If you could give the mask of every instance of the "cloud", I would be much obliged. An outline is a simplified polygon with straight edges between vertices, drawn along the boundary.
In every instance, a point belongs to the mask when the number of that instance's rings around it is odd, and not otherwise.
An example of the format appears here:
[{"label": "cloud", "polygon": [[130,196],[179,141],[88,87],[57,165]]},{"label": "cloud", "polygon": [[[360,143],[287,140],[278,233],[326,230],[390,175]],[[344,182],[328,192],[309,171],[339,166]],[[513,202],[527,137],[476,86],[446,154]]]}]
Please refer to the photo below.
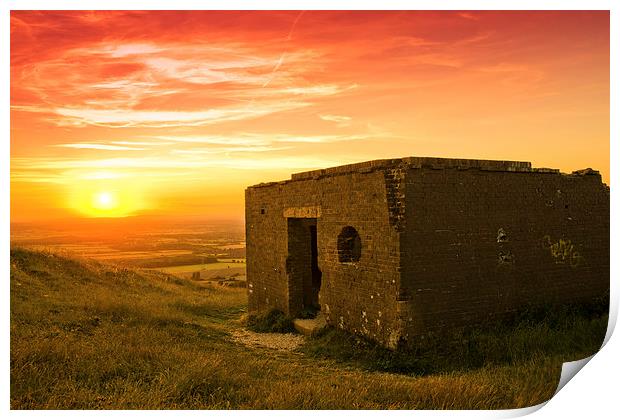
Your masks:
[{"label": "cloud", "polygon": [[348,141],[365,140],[376,136],[368,134],[351,134],[349,135],[316,135],[312,136],[304,135],[300,136],[292,135],[277,135],[273,136],[274,141],[285,143],[332,143]]},{"label": "cloud", "polygon": [[98,150],[121,151],[133,151],[148,150],[143,148],[130,147],[96,143],[69,143],[67,144],[58,144],[53,146],[60,147],[78,149],[91,149]]},{"label": "cloud", "polygon": [[[337,95],[352,88],[350,83],[328,83],[307,77],[320,53],[311,48],[292,48],[284,54],[281,45],[291,45],[291,39],[273,38],[267,43],[258,42],[254,32],[251,39],[238,40],[228,32],[204,35],[204,22],[192,21],[200,29],[188,35],[190,40],[166,36],[157,25],[169,27],[170,23],[158,19],[167,14],[120,12],[57,12],[45,14],[21,12],[11,16],[15,42],[11,45],[12,110],[50,115],[35,117],[65,127],[99,126],[121,128],[139,127],[152,128],[187,127],[264,117],[275,113],[313,105],[315,99]],[[303,13],[295,12],[286,26],[289,36]],[[147,16],[139,32],[125,28],[135,26],[135,19]],[[125,31],[107,32],[110,25],[123,27]],[[188,14],[170,13],[185,21]],[[73,32],[83,33],[84,37],[76,38],[68,35]],[[52,36],[51,29],[63,32]],[[32,51],[34,47],[37,52],[35,60]],[[284,55],[287,66],[283,68]],[[209,27],[217,27],[216,21]]]},{"label": "cloud", "polygon": [[104,109],[83,107],[79,108],[68,108],[64,107],[52,109],[59,117],[56,122],[58,126],[72,126],[77,127],[90,125],[114,128],[140,127],[147,128],[180,127],[197,126],[256,118],[279,112],[292,110],[307,106],[310,103],[300,102],[273,102],[253,105],[243,105],[235,107],[219,108],[195,111],[136,110],[132,109]]},{"label": "cloud", "polygon": [[151,137],[175,143],[192,143],[203,144],[224,145],[257,146],[266,145],[270,143],[272,139],[269,135],[261,136],[242,133],[241,134],[219,135],[197,135],[175,136],[155,136]]},{"label": "cloud", "polygon": [[117,145],[134,146],[161,146],[170,145],[174,144],[174,142],[170,142],[150,141],[112,141],[109,143]]},{"label": "cloud", "polygon": [[[213,59],[172,58],[164,56],[146,58],[143,63],[151,70],[169,79],[182,81],[186,83],[191,83],[205,85],[227,82],[234,82],[240,84],[259,85],[263,84],[267,77],[264,70],[269,64],[269,60],[251,56],[242,58],[237,57]],[[250,72],[251,69],[259,70],[263,68],[263,72]]]},{"label": "cloud", "polygon": [[[315,99],[328,96],[333,96],[354,88],[356,84],[308,83],[304,74],[309,68],[306,60],[315,53],[308,51],[287,53],[288,70],[279,69],[283,55],[235,44],[142,43],[117,41],[113,44],[89,44],[61,51],[63,55],[12,66],[12,109],[16,111],[51,114],[44,119],[64,127],[104,126],[111,127],[163,127],[196,126],[264,117],[275,113],[313,105]],[[27,103],[18,101],[20,97],[29,98]],[[278,64],[273,68],[275,58]],[[278,70],[277,81],[274,73]]]},{"label": "cloud", "polygon": [[319,115],[319,118],[322,120],[335,123],[340,127],[344,127],[349,126],[352,119],[352,117],[339,115],[326,114],[324,115]]},{"label": "cloud", "polygon": [[[107,180],[121,178],[142,178],[146,177],[164,179],[172,175],[182,173],[190,177],[198,175],[199,171],[210,168],[245,170],[261,169],[278,170],[304,170],[336,165],[342,162],[324,158],[317,150],[315,156],[308,153],[300,154],[297,150],[298,145],[328,145],[333,143],[362,141],[376,138],[378,134],[314,135],[298,135],[283,133],[250,133],[239,132],[222,135],[185,135],[144,136],[144,140],[114,140],[106,142],[73,142],[53,145],[59,148],[82,149],[118,152],[113,157],[107,158],[96,155],[91,155],[76,157],[58,156],[36,157],[12,157],[11,177],[13,181],[71,184],[75,179],[91,180]],[[148,155],[135,155],[134,151],[150,150]]]},{"label": "cloud", "polygon": [[197,154],[210,154],[233,153],[255,153],[279,151],[291,149],[291,147],[258,146],[233,146],[229,147],[218,147],[202,148],[180,149],[173,149],[171,153],[192,155]]},{"label": "cloud", "polygon": [[477,21],[480,20],[480,16],[470,12],[462,12],[458,13],[458,16],[464,19]]},{"label": "cloud", "polygon": [[[132,55],[143,55],[159,53],[164,49],[154,44],[146,43],[127,43],[109,47],[105,47],[102,51],[102,53],[105,53],[112,57],[116,58],[125,57]],[[92,51],[95,53],[97,51]]]},{"label": "cloud", "polygon": [[376,137],[380,137],[384,138],[390,136],[383,133],[364,134],[364,133],[340,135],[299,135],[283,133],[245,133],[241,132],[224,135],[186,136],[157,136],[156,138],[169,141],[181,143],[207,144],[233,146],[266,146],[276,143],[333,143],[347,141],[354,141],[365,140]]},{"label": "cloud", "polygon": [[336,161],[321,157],[307,156],[285,156],[263,157],[259,159],[248,157],[214,156],[206,158],[203,154],[197,156],[189,154],[176,154],[164,157],[150,157],[91,159],[45,158],[14,158],[12,164],[14,165],[12,177],[24,176],[29,171],[35,170],[42,174],[46,171],[60,171],[59,175],[76,170],[93,173],[110,171],[116,173],[124,173],[136,176],[143,176],[145,169],[149,169],[159,171],[160,176],[166,176],[167,170],[190,170],[214,168],[242,169],[246,170],[259,169],[305,169],[332,166]]}]

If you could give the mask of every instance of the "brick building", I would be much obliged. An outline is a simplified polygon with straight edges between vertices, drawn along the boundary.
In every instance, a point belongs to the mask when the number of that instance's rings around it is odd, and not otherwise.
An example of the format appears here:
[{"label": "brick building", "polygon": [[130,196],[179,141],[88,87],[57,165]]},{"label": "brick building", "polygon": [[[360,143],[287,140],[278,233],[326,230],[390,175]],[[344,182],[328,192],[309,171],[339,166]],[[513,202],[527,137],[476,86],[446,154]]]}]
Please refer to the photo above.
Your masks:
[{"label": "brick building", "polygon": [[605,294],[609,288],[609,189],[601,180],[599,173],[590,169],[564,174],[552,169],[532,168],[528,162],[427,158],[410,158],[379,160],[295,174],[289,180],[251,186],[246,191],[247,274],[250,312],[278,308],[293,317],[306,307],[319,305],[329,324],[363,335],[390,347],[426,332],[484,322],[520,308],[529,303],[552,302],[576,302]]}]

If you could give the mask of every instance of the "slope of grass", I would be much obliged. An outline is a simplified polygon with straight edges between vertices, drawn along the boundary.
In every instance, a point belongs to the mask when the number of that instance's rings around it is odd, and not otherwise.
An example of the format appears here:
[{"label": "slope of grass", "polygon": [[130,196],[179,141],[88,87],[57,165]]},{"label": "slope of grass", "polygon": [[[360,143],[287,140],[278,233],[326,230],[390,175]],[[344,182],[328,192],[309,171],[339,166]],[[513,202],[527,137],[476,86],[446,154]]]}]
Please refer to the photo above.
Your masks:
[{"label": "slope of grass", "polygon": [[[563,361],[581,357],[596,351],[595,336],[581,333],[602,329],[606,316],[574,314],[573,321],[562,320],[559,325],[535,321],[531,329],[525,328],[509,347],[518,357],[501,349],[497,351],[491,339],[477,340],[483,354],[460,370],[449,370],[457,362],[429,363],[434,369],[406,366],[390,361],[394,354],[340,333],[330,332],[308,342],[300,354],[245,347],[230,340],[230,333],[241,326],[240,320],[245,312],[246,294],[244,289],[210,287],[157,272],[120,269],[85,260],[78,261],[44,253],[13,248],[11,255],[11,406],[15,409],[130,408],[252,408],[305,409],[328,408],[407,408],[411,409],[512,408],[537,404],[551,397],[556,387]],[[548,336],[543,347],[532,347],[530,340]],[[420,353],[413,358],[422,361],[430,355]],[[563,344],[550,343],[559,339]]]}]

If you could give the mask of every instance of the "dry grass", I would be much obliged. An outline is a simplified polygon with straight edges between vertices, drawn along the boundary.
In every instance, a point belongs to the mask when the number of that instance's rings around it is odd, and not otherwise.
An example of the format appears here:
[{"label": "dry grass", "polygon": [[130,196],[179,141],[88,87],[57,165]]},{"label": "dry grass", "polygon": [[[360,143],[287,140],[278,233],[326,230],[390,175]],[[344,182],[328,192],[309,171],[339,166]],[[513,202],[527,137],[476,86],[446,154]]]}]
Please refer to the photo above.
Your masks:
[{"label": "dry grass", "polygon": [[[133,408],[151,409],[168,408],[271,408],[286,409],[397,408],[422,409],[513,408],[537,404],[549,398],[556,387],[562,362],[570,355],[554,350],[549,354],[537,353],[504,363],[484,363],[475,369],[426,375],[386,373],[368,363],[363,349],[348,362],[338,358],[339,347],[330,342],[322,355],[314,351],[324,337],[308,343],[305,352],[277,352],[264,348],[249,348],[232,340],[231,334],[242,327],[240,321],[245,311],[246,295],[243,289],[209,287],[156,272],[116,269],[90,261],[81,261],[15,248],[11,253],[11,405],[12,409]],[[594,344],[587,340],[580,351]]]}]

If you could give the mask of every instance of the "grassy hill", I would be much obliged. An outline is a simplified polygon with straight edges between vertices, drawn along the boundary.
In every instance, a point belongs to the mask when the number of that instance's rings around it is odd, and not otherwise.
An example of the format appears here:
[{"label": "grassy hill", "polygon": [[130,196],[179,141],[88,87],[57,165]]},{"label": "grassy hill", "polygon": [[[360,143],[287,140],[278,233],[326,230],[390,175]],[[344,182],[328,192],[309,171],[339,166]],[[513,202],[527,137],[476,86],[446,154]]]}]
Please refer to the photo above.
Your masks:
[{"label": "grassy hill", "polygon": [[12,249],[11,254],[11,405],[12,409],[93,408],[124,409],[193,408],[276,408],[280,409],[351,408],[412,408],[427,409],[450,408],[513,408],[537,404],[551,397],[557,385],[562,362],[582,358],[595,352],[601,344],[607,322],[605,313],[570,312],[559,317],[526,318],[509,327],[502,339],[486,334],[470,334],[453,356],[441,356],[423,352],[413,356],[396,355],[332,330],[308,342],[296,351],[282,351],[248,347],[232,339],[241,328],[246,305],[246,295],[243,289],[212,287],[153,271],[136,271],[22,249]]}]

